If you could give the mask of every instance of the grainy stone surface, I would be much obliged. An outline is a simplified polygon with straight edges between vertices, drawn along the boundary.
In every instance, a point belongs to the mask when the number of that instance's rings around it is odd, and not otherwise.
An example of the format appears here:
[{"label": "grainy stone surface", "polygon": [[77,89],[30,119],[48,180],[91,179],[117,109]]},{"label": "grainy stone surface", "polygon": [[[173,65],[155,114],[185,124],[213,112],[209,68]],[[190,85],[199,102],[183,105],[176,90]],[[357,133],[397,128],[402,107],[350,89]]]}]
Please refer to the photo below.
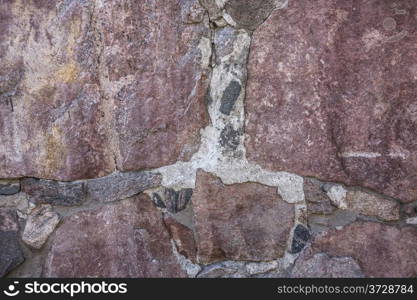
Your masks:
[{"label": "grainy stone surface", "polygon": [[170,237],[162,221],[162,217],[147,195],[142,194],[126,200],[104,206],[98,209],[79,213],[65,219],[63,223],[54,234],[54,239],[49,253],[45,263],[44,276],[49,277],[182,277],[186,276],[173,253]]},{"label": "grainy stone surface", "polygon": [[413,277],[417,276],[417,253],[416,249],[417,241],[417,228],[412,226],[407,226],[402,228],[398,228],[393,226],[369,222],[357,222],[347,226],[340,230],[332,230],[326,233],[317,236],[312,245],[312,253],[317,253],[324,252],[331,256],[346,256],[351,257],[358,263],[366,277]]},{"label": "grainy stone surface", "polygon": [[[289,2],[288,8],[276,11],[254,32],[249,59],[246,105],[248,121],[246,145],[249,159],[269,169],[290,171],[302,175],[312,176],[328,181],[336,181],[368,187],[406,202],[417,199],[415,174],[417,169],[416,149],[416,64],[417,54],[415,50],[417,25],[415,0],[404,0],[394,4],[387,0],[355,1],[320,0],[316,1],[301,0]],[[392,30],[383,25],[386,18],[393,18],[396,24]]]},{"label": "grainy stone surface", "polygon": [[324,277],[329,278],[358,278],[364,277],[359,266],[355,260],[350,257],[330,257],[326,254],[322,253],[318,253],[314,255],[310,255],[303,254],[296,262],[292,272],[291,277],[300,278],[320,278]]},{"label": "grainy stone surface", "polygon": [[59,214],[53,211],[51,205],[40,205],[32,210],[27,218],[26,224],[22,235],[22,239],[25,243],[31,247],[36,249],[40,249],[44,245],[48,238],[53,232],[60,221],[60,217]]},{"label": "grainy stone surface", "polygon": [[304,181],[304,190],[305,198],[307,205],[309,215],[310,214],[330,214],[336,210],[336,206],[332,205],[330,200],[326,193],[323,189],[323,184],[318,181],[318,180],[307,178]]},{"label": "grainy stone surface", "polygon": [[19,233],[18,235],[19,226],[17,222],[17,218],[16,214],[14,210],[6,209],[2,208],[0,211],[0,277],[4,276],[19,265],[24,261],[24,257],[19,242]]},{"label": "grainy stone surface", "polygon": [[168,231],[170,234],[171,238],[175,243],[178,253],[182,255],[193,262],[196,262],[196,258],[197,250],[193,231],[189,228],[178,222],[171,217],[165,217],[164,222],[167,227]]},{"label": "grainy stone surface", "polygon": [[255,183],[246,183],[230,185],[224,185],[219,178],[203,171],[198,170],[196,186],[192,199],[195,214],[196,236],[199,262],[208,263],[226,259],[237,260],[248,260],[255,261],[275,259],[283,255],[292,225],[294,221],[294,207],[281,199],[275,188],[265,186]]},{"label": "grainy stone surface", "polygon": [[20,190],[20,182],[17,180],[0,180],[0,195],[10,195],[17,194]]}]

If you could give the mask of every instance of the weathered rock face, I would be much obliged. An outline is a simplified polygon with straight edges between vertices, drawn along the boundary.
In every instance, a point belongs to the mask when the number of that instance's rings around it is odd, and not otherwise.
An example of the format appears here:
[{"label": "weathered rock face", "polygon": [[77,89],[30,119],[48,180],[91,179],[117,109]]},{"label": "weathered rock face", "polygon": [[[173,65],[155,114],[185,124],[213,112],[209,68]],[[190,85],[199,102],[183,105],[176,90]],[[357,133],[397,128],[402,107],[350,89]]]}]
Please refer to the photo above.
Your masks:
[{"label": "weathered rock face", "polygon": [[416,65],[417,53],[415,49],[417,24],[415,2],[410,0],[394,4],[390,1],[346,1],[328,0],[310,1],[290,1],[288,9],[276,11],[254,32],[248,67],[248,81],[246,105],[248,122],[247,131],[249,137],[246,143],[249,159],[269,169],[289,171],[330,181],[340,181],[350,184],[368,187],[408,202],[417,198],[415,173],[417,169],[416,145]]},{"label": "weathered rock face", "polygon": [[417,252],[416,248],[417,236],[417,228],[409,226],[400,229],[392,226],[368,222],[358,222],[347,226],[340,230],[333,230],[319,236],[314,241],[312,245],[312,253],[317,253],[324,252],[331,256],[346,256],[351,257],[357,261],[365,276],[370,277],[413,277],[417,276]]},{"label": "weathered rock face", "polygon": [[59,180],[72,180],[102,176],[111,172],[116,168],[115,159],[120,170],[136,170],[144,168],[153,168],[173,163],[177,160],[188,160],[199,146],[199,130],[207,121],[204,99],[207,85],[206,61],[210,55],[199,45],[209,38],[208,24],[204,24],[205,13],[196,0],[179,1],[109,1],[103,2],[78,1],[29,1],[23,5],[17,1],[3,1],[0,5],[2,17],[0,43],[1,52],[0,75],[0,136],[2,140],[0,148],[0,177],[8,178],[26,176]]},{"label": "weathered rock face", "polygon": [[19,243],[18,234],[19,227],[17,221],[17,217],[15,212],[11,210],[7,209],[0,209],[0,277],[2,277],[14,268],[19,265],[24,261],[24,257]]},{"label": "weathered rock face", "polygon": [[186,276],[173,253],[169,235],[162,221],[162,217],[147,196],[141,195],[119,202],[114,205],[107,205],[97,210],[82,212],[66,219],[61,227],[56,231],[53,243],[45,264],[45,276],[50,277],[182,277]]},{"label": "weathered rock face", "polygon": [[294,207],[281,199],[275,188],[268,187],[254,183],[249,183],[230,185],[224,185],[219,178],[203,171],[199,171],[196,186],[192,199],[195,216],[198,257],[200,262],[207,263],[225,259],[258,261],[263,260],[271,260],[282,256],[286,248],[286,244],[293,224],[294,214]]}]

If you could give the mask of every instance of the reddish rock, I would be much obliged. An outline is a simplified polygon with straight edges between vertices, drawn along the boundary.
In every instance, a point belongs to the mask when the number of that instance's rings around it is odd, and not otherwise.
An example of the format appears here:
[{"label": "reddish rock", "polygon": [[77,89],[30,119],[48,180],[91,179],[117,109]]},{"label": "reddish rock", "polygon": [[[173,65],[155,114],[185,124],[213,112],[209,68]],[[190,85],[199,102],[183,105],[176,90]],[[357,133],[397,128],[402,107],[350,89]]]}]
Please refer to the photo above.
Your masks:
[{"label": "reddish rock", "polygon": [[415,1],[407,0],[396,3],[386,0],[346,0],[315,0],[290,1],[287,9],[274,11],[267,21],[254,32],[248,67],[248,79],[246,105],[249,137],[246,143],[249,159],[269,169],[290,171],[298,174],[317,177],[327,181],[337,181],[371,188],[406,202],[417,199],[416,183],[417,160],[414,154],[417,150],[416,138],[417,128],[416,118],[417,76],[417,54],[415,50],[417,25]]},{"label": "reddish rock", "polygon": [[142,194],[120,202],[114,205],[106,205],[96,210],[81,212],[66,219],[56,232],[52,245],[45,264],[44,273],[45,277],[185,277],[186,275],[174,256],[169,234],[164,226],[161,213],[157,210],[148,196]]},{"label": "reddish rock", "polygon": [[203,22],[205,12],[196,0],[177,1],[171,0],[142,1],[128,0],[121,5],[119,0],[106,1],[99,10],[99,19],[102,24],[104,51],[104,73],[108,75],[108,84],[114,91],[113,95],[115,103],[115,129],[119,146],[118,168],[124,171],[158,167],[174,163],[178,160],[188,160],[199,147],[199,130],[207,124],[207,115],[204,101],[208,83],[208,75],[204,65],[204,55],[199,46],[202,39],[210,37],[209,27]]},{"label": "reddish rock", "polygon": [[351,257],[357,261],[366,277],[417,277],[417,228],[410,226],[399,228],[392,226],[368,222],[361,223],[357,222],[347,226],[340,230],[332,230],[317,237],[312,244],[312,253],[324,252],[331,256],[347,256]]},{"label": "reddish rock", "polygon": [[194,262],[196,261],[196,255],[197,251],[193,231],[189,228],[178,222],[171,217],[165,217],[164,221],[169,233],[177,248],[178,253],[189,259]]},{"label": "reddish rock", "polygon": [[276,188],[254,183],[246,183],[230,185],[224,185],[219,178],[203,171],[199,170],[195,189],[192,198],[193,208],[195,213],[196,235],[198,254],[198,260],[202,263],[209,263],[221,260],[237,260],[264,261],[276,259],[284,254],[289,236],[294,220],[294,207],[281,199]]}]

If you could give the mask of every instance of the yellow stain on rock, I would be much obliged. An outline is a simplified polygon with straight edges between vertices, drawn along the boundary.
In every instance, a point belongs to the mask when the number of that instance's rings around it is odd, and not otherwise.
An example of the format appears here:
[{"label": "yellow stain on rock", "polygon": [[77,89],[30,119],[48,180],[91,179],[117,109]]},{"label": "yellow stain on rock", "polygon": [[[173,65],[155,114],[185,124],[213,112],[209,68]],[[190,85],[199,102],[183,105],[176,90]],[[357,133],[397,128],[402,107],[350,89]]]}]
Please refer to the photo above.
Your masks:
[{"label": "yellow stain on rock", "polygon": [[57,75],[57,81],[68,83],[75,81],[79,73],[79,71],[75,63],[71,62],[70,62],[61,67],[58,71],[56,75]]}]

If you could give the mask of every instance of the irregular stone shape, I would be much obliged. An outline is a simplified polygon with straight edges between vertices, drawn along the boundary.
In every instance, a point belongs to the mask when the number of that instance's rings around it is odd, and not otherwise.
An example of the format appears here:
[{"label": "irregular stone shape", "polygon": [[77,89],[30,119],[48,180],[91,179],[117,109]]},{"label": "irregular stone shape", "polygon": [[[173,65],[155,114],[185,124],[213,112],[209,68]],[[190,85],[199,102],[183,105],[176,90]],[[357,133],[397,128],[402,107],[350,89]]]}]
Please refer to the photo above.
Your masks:
[{"label": "irregular stone shape", "polygon": [[22,236],[22,240],[28,245],[36,249],[40,249],[44,245],[48,238],[53,232],[60,221],[60,217],[59,214],[53,211],[51,205],[41,205],[32,210],[27,219],[25,227]]},{"label": "irregular stone shape", "polygon": [[227,124],[221,132],[220,135],[220,145],[227,151],[232,151],[236,150],[239,145],[241,137],[243,133],[241,129],[235,130],[231,124]]},{"label": "irregular stone shape", "polygon": [[224,92],[221,100],[220,111],[221,112],[226,115],[230,115],[230,114],[233,109],[235,103],[239,96],[241,91],[241,87],[240,83],[234,80],[232,80],[226,88]]},{"label": "irregular stone shape", "polygon": [[[343,182],[350,185],[360,185],[408,202],[417,199],[416,183],[417,160],[414,154],[417,150],[416,137],[417,130],[416,99],[417,54],[415,50],[417,25],[414,0],[405,0],[392,7],[392,1],[366,0],[321,0],[315,1],[301,0],[289,2],[288,8],[274,11],[268,19],[254,32],[249,59],[246,104],[248,137],[246,141],[248,159],[270,170],[283,170],[328,181]],[[387,30],[383,23],[386,18],[393,18],[397,24],[394,30]],[[395,14],[401,10],[406,14]]]},{"label": "irregular stone shape", "polygon": [[403,205],[402,204],[401,210],[402,214],[409,218],[412,217],[417,217],[417,202],[412,202],[414,203],[410,203]]},{"label": "irregular stone shape", "polygon": [[88,180],[87,183],[88,194],[90,198],[96,201],[101,201],[108,202],[127,198],[140,193],[147,189],[153,188],[159,186],[161,183],[162,179],[161,175],[150,172],[126,172],[124,173],[116,173],[100,178]]},{"label": "irregular stone shape", "polygon": [[243,262],[230,261],[226,261],[207,266],[199,273],[197,277],[202,278],[243,278],[248,276],[247,271],[246,273],[245,263]]},{"label": "irregular stone shape", "polygon": [[17,180],[0,180],[0,195],[12,195],[17,193],[20,192],[20,182]]},{"label": "irregular stone shape", "polygon": [[393,200],[388,199],[372,194],[359,191],[350,191],[347,193],[346,200],[348,209],[352,210],[364,215],[369,216],[374,216],[384,221],[390,221],[399,220],[400,216],[400,208],[399,204]]},{"label": "irregular stone shape", "polygon": [[116,107],[115,118],[115,136],[119,145],[118,162],[118,170],[125,171],[154,168],[175,163],[178,160],[188,160],[198,148],[200,137],[199,132],[208,122],[205,101],[208,83],[208,64],[211,50],[205,48],[207,43],[210,48],[210,30],[203,10],[197,0],[170,1],[162,0],[145,1],[125,0],[121,6],[119,0],[104,1],[98,10],[98,19],[103,40],[103,77],[106,93],[113,99]]},{"label": "irregular stone shape", "polygon": [[292,254],[293,253],[298,253],[304,248],[311,237],[310,231],[307,228],[300,224],[299,224],[295,227],[291,249]]},{"label": "irregular stone shape", "polygon": [[354,258],[359,264],[366,277],[413,277],[417,276],[417,228],[412,226],[408,226],[401,228],[378,223],[366,222],[358,222],[347,226],[340,230],[332,230],[315,238],[312,245],[312,253],[324,252],[331,256],[348,256]]},{"label": "irregular stone shape", "polygon": [[100,91],[100,84],[97,77],[98,72],[99,52],[95,49],[99,36],[94,28],[93,11],[94,1],[37,1],[31,0],[24,3],[17,1],[1,1],[0,11],[8,15],[6,19],[2,17],[0,41],[1,56],[0,65],[0,135],[2,142],[0,146],[0,178],[33,177],[60,180],[72,180],[102,176],[114,169],[113,154],[107,136],[108,127],[104,120],[104,107]]},{"label": "irregular stone shape", "polygon": [[224,185],[219,178],[200,170],[197,175],[196,187],[193,194],[192,200],[195,216],[196,237],[199,263],[208,263],[226,259],[258,261],[273,260],[283,255],[286,248],[286,244],[294,221],[294,207],[281,199],[277,192],[276,188],[264,186],[256,183],[246,183],[230,185]]},{"label": "irregular stone shape", "polygon": [[116,170],[131,171],[154,168],[174,163],[178,160],[188,160],[198,148],[200,139],[199,130],[206,126],[208,120],[204,101],[208,83],[208,66],[211,54],[210,32],[207,15],[197,0],[171,1],[155,0],[151,1],[115,0],[100,2],[79,0],[69,1],[38,1],[30,0],[24,5],[18,1],[1,1],[0,70],[0,178],[31,177],[64,181],[102,177]]},{"label": "irregular stone shape", "polygon": [[16,194],[7,196],[0,196],[0,207],[3,208],[16,209],[18,214],[21,214],[18,216],[24,216],[28,213],[30,208],[29,205],[28,196],[24,193],[20,193]]},{"label": "irregular stone shape", "polygon": [[246,268],[247,272],[251,275],[260,274],[270,272],[278,268],[280,266],[279,265],[278,261],[272,261],[268,262],[250,263],[246,264]]},{"label": "irregular stone shape", "polygon": [[356,221],[359,213],[347,210],[336,210],[335,212],[329,215],[308,215],[308,223],[309,227],[313,233],[317,233],[328,230],[330,228],[340,228]]},{"label": "irregular stone shape", "polygon": [[44,273],[45,277],[185,277],[186,273],[181,268],[174,254],[169,235],[162,221],[162,216],[154,206],[148,196],[142,194],[126,200],[104,206],[95,210],[81,212],[66,219],[55,233],[53,242],[45,264]]},{"label": "irregular stone shape", "polygon": [[19,237],[18,233],[19,227],[17,221],[16,213],[12,210],[6,209],[0,209],[0,277],[3,277],[12,270],[21,264],[25,259],[19,243]]},{"label": "irregular stone shape", "polygon": [[[22,180],[22,190],[29,195],[32,202],[38,204],[43,204],[45,203],[54,205],[67,206],[81,205],[86,200],[87,192],[87,188],[85,182],[62,182],[31,178],[26,178]],[[105,190],[102,191],[104,194]]]},{"label": "irregular stone shape", "polygon": [[167,227],[168,231],[170,234],[171,238],[175,243],[178,253],[189,259],[193,262],[197,261],[196,260],[196,255],[197,251],[193,231],[187,227],[181,224],[171,217],[165,217],[164,222]]},{"label": "irregular stone shape", "polygon": [[330,201],[323,189],[321,183],[317,180],[308,178],[304,178],[304,192],[305,198],[307,205],[309,215],[310,214],[330,214],[335,211],[336,207],[333,206]]},{"label": "irregular stone shape", "polygon": [[359,266],[355,260],[350,257],[330,257],[326,254],[322,253],[318,253],[314,255],[303,255],[298,258],[294,266],[291,277],[300,278],[361,278],[363,275]]},{"label": "irregular stone shape", "polygon": [[328,196],[333,205],[341,209],[346,209],[348,208],[348,204],[346,202],[346,198],[347,192],[345,188],[343,186],[335,184],[336,185],[330,185],[325,186],[325,189]]},{"label": "irregular stone shape", "polygon": [[193,193],[193,189],[188,188],[177,191],[171,188],[163,188],[162,191],[153,193],[152,198],[156,206],[161,208],[165,208],[171,213],[175,214],[184,210],[187,206],[191,199]]}]

